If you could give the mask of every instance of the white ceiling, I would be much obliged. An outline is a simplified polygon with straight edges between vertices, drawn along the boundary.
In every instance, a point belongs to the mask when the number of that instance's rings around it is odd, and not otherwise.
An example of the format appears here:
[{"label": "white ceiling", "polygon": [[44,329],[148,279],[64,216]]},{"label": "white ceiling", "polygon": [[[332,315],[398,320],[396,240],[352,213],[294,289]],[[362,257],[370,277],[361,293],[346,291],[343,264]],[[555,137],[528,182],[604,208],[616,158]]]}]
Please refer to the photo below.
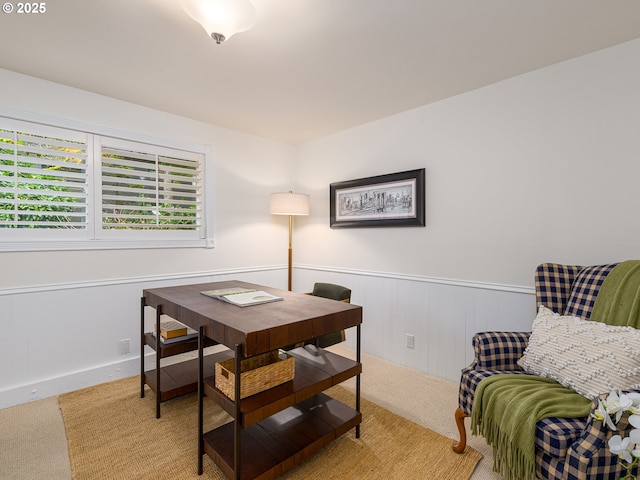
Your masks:
[{"label": "white ceiling", "polygon": [[0,14],[0,67],[221,126],[293,144],[300,143],[407,110],[565,60],[640,37],[640,2],[636,0],[252,0],[258,13],[256,26],[218,46],[179,6],[179,0],[47,0],[45,14]]}]

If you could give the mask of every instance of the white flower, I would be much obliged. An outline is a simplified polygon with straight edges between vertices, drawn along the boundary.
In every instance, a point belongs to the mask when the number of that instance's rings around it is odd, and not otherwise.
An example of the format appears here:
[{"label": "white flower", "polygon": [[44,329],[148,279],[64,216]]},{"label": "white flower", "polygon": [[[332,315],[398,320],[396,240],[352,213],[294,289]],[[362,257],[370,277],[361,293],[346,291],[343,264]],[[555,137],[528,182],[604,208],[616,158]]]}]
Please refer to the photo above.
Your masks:
[{"label": "white flower", "polygon": [[607,399],[603,403],[605,409],[610,415],[615,414],[616,419],[615,420],[616,425],[619,422],[623,412],[633,406],[633,402],[631,397],[626,394],[621,394],[617,392],[613,391],[609,393]]},{"label": "white flower", "polygon": [[637,414],[633,414],[629,416],[629,423],[636,429],[640,428],[640,415]]},{"label": "white flower", "polygon": [[[622,464],[627,471],[627,475],[623,478],[630,478],[630,470],[640,458],[640,393],[633,392],[628,394],[612,391],[603,402],[599,398],[598,406],[591,415],[596,420],[603,421],[611,430],[616,430],[616,426],[620,420],[623,413],[627,412],[630,414],[628,418],[629,425],[633,427],[629,432],[629,437],[623,438],[619,435],[612,436],[608,442],[609,449],[614,454],[619,456],[626,464]],[[615,415],[615,426],[611,417]]]},{"label": "white flower", "polygon": [[620,435],[614,435],[609,439],[608,444],[609,448],[613,454],[615,454],[623,458],[625,462],[630,463],[634,460],[633,459],[631,452],[634,446],[631,442],[629,437],[622,439]]},{"label": "white flower", "polygon": [[[629,432],[629,436],[628,437],[630,441],[635,448],[636,451],[639,447],[640,441],[640,430],[636,429],[634,429]],[[632,454],[636,457],[640,457],[640,456],[635,453]]]},{"label": "white flower", "polygon": [[630,412],[636,414],[640,414],[640,392],[629,392],[628,396],[632,401],[632,405],[629,409]]},{"label": "white flower", "polygon": [[611,430],[616,430],[616,427],[612,421],[607,408],[600,398],[598,401],[598,406],[592,414],[592,416],[595,420],[604,422]]}]

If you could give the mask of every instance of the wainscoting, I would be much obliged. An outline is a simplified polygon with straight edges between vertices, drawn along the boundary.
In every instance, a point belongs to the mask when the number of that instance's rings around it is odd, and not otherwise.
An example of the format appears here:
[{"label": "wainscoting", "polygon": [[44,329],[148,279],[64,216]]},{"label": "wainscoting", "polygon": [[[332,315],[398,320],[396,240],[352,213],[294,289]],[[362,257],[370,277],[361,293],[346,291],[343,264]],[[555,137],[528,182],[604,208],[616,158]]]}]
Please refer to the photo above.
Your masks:
[{"label": "wainscoting", "polygon": [[[461,370],[473,360],[471,340],[476,332],[489,330],[504,331],[530,331],[535,312],[535,292],[533,288],[482,283],[377,272],[351,271],[310,266],[298,266],[294,272],[294,285],[303,285],[310,289],[315,281],[341,284],[352,289],[352,303],[363,306],[362,346],[364,352],[436,376],[458,382]],[[355,331],[347,331],[347,344],[355,348]],[[414,336],[414,348],[407,348],[406,334]]]},{"label": "wainscoting", "polygon": [[[118,279],[89,283],[54,285],[0,290],[0,329],[3,341],[0,357],[0,408],[14,405],[139,373],[139,301],[143,289],[175,285],[235,279],[286,288],[286,266],[275,266],[170,276]],[[475,332],[485,330],[530,330],[535,311],[534,288],[490,284],[376,272],[340,270],[336,268],[305,265],[294,268],[294,291],[310,291],[315,281],[342,284],[352,289],[352,303],[363,306],[362,346],[364,352],[433,375],[454,381],[458,380],[460,370],[472,360],[471,338]],[[120,341],[130,339],[130,353],[121,354]],[[355,331],[347,331],[347,344],[355,348]],[[414,335],[414,348],[407,348],[406,334]]]}]

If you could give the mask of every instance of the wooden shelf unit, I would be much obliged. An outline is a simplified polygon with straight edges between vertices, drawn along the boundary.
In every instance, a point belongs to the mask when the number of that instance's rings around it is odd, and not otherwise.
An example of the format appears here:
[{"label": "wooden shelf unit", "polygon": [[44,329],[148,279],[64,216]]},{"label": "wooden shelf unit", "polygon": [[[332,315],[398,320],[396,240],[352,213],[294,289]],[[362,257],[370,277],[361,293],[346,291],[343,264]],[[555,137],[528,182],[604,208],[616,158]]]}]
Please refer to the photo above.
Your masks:
[{"label": "wooden shelf unit", "polygon": [[[285,409],[252,426],[241,431],[241,443],[240,462],[242,466],[239,478],[243,480],[271,480],[277,478],[337,438],[360,424],[362,420],[361,413],[322,393]],[[234,426],[232,422],[204,434],[204,451],[228,478],[238,478],[234,469]]]},{"label": "wooden shelf unit", "polygon": [[[242,428],[240,441],[242,448],[240,455],[241,473],[239,478],[245,480],[254,479],[267,480],[276,478],[335,439],[361,423],[362,417],[357,409],[347,406],[323,393],[328,388],[361,373],[361,364],[327,351],[309,345],[287,352],[295,358],[295,376],[293,380],[241,400],[239,423]],[[234,478],[234,423],[232,422],[202,434],[204,451],[228,478]],[[235,419],[236,404],[215,387],[215,376],[204,378],[204,394],[210,397]]]},{"label": "wooden shelf unit", "polygon": [[[283,409],[294,405],[350,378],[361,373],[363,367],[359,363],[310,345],[286,352],[295,358],[295,376],[293,380],[257,394],[243,399],[240,403],[241,415],[239,419],[242,427],[246,428],[274,414]],[[215,376],[209,376],[204,379],[204,394],[210,397],[230,415],[235,418],[235,403],[215,387]],[[312,361],[313,351],[318,353],[316,357],[319,361]]]},{"label": "wooden shelf unit", "polygon": [[[198,350],[198,337],[194,337],[184,340],[166,344],[161,341],[151,332],[145,332],[144,315],[145,301],[143,296],[141,303],[141,317],[140,322],[141,342],[140,346],[141,358],[140,374],[141,378],[141,399],[145,396],[145,385],[149,386],[156,396],[156,419],[161,417],[161,403],[176,397],[198,391],[198,359],[196,358],[177,363],[171,365],[161,366],[160,361],[161,359],[188,352]],[[155,369],[145,371],[145,363],[144,348],[146,344],[154,350],[156,359]],[[204,357],[205,366],[212,368],[218,360],[233,357],[228,351],[225,358],[209,355]],[[156,332],[160,331],[159,324],[161,314],[161,308],[156,310]],[[212,339],[205,339],[205,346],[211,346],[217,344]]]}]

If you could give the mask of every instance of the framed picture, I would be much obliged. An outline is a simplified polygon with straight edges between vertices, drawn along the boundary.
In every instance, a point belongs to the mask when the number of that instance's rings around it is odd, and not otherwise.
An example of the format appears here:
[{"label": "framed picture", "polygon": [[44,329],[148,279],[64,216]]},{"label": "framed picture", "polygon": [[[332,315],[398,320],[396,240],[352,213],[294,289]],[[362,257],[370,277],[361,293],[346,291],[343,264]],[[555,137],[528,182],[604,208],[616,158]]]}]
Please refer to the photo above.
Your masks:
[{"label": "framed picture", "polygon": [[425,168],[414,170],[334,183],[330,184],[330,228],[377,227],[400,226],[425,226]]}]

